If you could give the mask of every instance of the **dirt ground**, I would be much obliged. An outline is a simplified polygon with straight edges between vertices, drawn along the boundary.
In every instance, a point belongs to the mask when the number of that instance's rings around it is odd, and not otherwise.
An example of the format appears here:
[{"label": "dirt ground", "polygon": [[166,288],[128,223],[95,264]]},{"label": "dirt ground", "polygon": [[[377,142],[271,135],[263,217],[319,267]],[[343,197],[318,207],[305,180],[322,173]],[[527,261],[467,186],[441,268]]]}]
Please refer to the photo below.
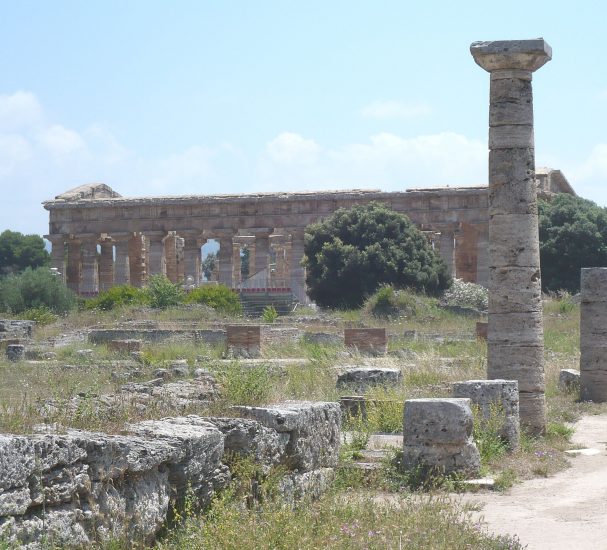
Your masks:
[{"label": "dirt ground", "polygon": [[528,545],[529,550],[564,550],[607,549],[607,414],[583,417],[576,425],[572,441],[576,445],[601,451],[591,456],[577,455],[571,457],[571,467],[550,478],[534,479],[516,485],[506,493],[469,494],[464,497],[464,502],[481,504],[482,510],[476,515],[485,521],[490,531],[499,534],[516,534],[522,543]]}]

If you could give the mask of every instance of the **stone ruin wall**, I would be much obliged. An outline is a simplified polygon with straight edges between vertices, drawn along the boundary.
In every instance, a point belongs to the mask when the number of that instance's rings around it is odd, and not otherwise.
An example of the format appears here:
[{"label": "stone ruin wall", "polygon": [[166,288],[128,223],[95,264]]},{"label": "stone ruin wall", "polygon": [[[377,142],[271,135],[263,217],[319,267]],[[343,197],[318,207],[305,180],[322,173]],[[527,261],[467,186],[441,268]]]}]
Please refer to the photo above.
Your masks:
[{"label": "stone ruin wall", "polygon": [[[426,235],[445,260],[452,274],[464,280],[486,285],[488,280],[488,187],[419,189],[400,192],[365,190],[201,196],[123,198],[103,183],[82,186],[43,203],[49,214],[49,233],[46,237],[52,244],[52,266],[61,273],[69,287],[83,295],[93,295],[116,284],[144,285],[150,275],[162,273],[174,282],[188,280],[193,286],[202,282],[201,264],[201,247],[208,239],[219,241],[218,264],[214,279],[233,288],[247,287],[240,274],[240,256],[242,248],[249,248],[252,281],[256,288],[288,288],[301,301],[305,302],[305,272],[300,263],[304,253],[304,230],[309,224],[325,219],[338,209],[378,200],[396,211],[407,214]],[[538,176],[538,187],[548,193],[573,191],[559,170],[548,170]]]}]

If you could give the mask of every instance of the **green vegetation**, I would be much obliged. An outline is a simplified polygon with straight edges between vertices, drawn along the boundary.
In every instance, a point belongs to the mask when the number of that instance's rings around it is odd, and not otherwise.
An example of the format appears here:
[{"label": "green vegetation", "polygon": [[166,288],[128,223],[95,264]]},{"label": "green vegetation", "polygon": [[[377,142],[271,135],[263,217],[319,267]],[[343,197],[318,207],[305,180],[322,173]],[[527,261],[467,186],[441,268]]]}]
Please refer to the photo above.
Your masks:
[{"label": "green vegetation", "polygon": [[183,303],[185,295],[180,285],[172,283],[165,275],[153,275],[149,278],[147,286],[144,289],[147,301],[152,308],[164,309],[175,306]]},{"label": "green vegetation", "polygon": [[98,309],[106,311],[119,307],[135,305],[141,305],[146,303],[146,297],[143,291],[135,287],[128,285],[118,285],[112,287],[106,291],[101,292],[97,297],[87,300],[85,307],[88,309]]},{"label": "green vegetation", "polygon": [[261,319],[266,323],[274,323],[278,319],[279,315],[277,311],[273,305],[268,305],[263,309]]},{"label": "green vegetation", "polygon": [[60,279],[46,268],[39,268],[35,269],[27,268],[23,273],[10,275],[0,280],[0,311],[16,314],[20,314],[33,308],[46,308],[56,314],[64,314],[75,306],[75,296],[63,283]]},{"label": "green vegetation", "polygon": [[539,201],[539,221],[540,253],[543,289],[547,291],[566,290],[573,293],[578,292],[580,287],[580,268],[585,267],[596,267],[607,266],[607,209],[599,206],[591,201],[567,194],[558,194],[549,201]]},{"label": "green vegetation", "polygon": [[310,225],[305,232],[305,263],[307,270],[308,295],[320,306],[338,308],[357,308],[382,284],[392,285],[396,288],[409,288],[434,295],[449,286],[450,280],[445,263],[433,250],[424,236],[405,215],[397,213],[377,202],[348,209],[340,209],[325,221]]},{"label": "green vegetation", "polygon": [[464,307],[476,309],[480,311],[486,311],[488,308],[488,289],[478,284],[466,282],[460,279],[454,279],[451,285],[444,293],[442,300],[446,305]]},{"label": "green vegetation", "polygon": [[24,235],[19,232],[5,230],[0,235],[0,275],[15,274],[23,271],[28,268],[34,269],[48,265],[50,258],[48,252],[46,251],[43,239],[37,235]]},{"label": "green vegetation", "polygon": [[237,294],[225,285],[206,285],[193,290],[188,293],[185,299],[186,303],[196,303],[206,305],[221,313],[232,315],[240,315],[242,312],[242,307]]}]

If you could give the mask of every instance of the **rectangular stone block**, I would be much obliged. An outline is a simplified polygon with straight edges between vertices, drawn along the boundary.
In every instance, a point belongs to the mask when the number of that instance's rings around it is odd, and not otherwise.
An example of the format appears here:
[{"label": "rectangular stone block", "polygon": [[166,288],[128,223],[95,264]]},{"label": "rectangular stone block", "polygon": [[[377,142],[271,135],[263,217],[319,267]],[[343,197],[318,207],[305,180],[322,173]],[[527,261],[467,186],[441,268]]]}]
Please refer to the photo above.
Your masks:
[{"label": "rectangular stone block", "polygon": [[582,303],[587,302],[607,302],[607,268],[603,267],[595,267],[591,268],[582,268],[580,280],[581,282],[581,299]]},{"label": "rectangular stone block", "polygon": [[488,342],[491,344],[507,345],[521,347],[532,346],[536,346],[543,341],[543,320],[542,311],[532,311],[525,313],[497,313],[491,314],[491,308],[488,320]]},{"label": "rectangular stone block", "polygon": [[519,384],[519,391],[534,392],[543,391],[545,383],[543,364],[543,348],[539,346],[535,347],[501,346],[489,346],[488,351],[488,357],[487,378],[493,379],[517,380]]},{"label": "rectangular stone block", "polygon": [[261,356],[261,329],[260,325],[226,325],[226,342],[227,352],[229,356],[251,358]]},{"label": "rectangular stone block", "polygon": [[344,328],[344,343],[347,348],[355,348],[360,354],[379,355],[385,355],[387,352],[387,336],[385,328]]}]

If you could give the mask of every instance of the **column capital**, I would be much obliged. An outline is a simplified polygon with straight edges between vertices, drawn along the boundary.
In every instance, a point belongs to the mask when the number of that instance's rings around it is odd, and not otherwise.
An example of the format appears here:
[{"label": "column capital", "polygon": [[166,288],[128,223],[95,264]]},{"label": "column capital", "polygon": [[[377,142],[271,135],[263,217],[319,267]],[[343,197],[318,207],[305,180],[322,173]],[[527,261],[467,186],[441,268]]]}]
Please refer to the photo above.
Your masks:
[{"label": "column capital", "polygon": [[471,54],[478,65],[489,72],[504,70],[519,70],[532,73],[552,59],[552,49],[543,38],[526,40],[482,41],[472,43],[470,47]]},{"label": "column capital", "polygon": [[42,236],[47,240],[53,244],[58,243],[63,243],[68,240],[69,236],[64,234],[51,234],[47,235]]}]

